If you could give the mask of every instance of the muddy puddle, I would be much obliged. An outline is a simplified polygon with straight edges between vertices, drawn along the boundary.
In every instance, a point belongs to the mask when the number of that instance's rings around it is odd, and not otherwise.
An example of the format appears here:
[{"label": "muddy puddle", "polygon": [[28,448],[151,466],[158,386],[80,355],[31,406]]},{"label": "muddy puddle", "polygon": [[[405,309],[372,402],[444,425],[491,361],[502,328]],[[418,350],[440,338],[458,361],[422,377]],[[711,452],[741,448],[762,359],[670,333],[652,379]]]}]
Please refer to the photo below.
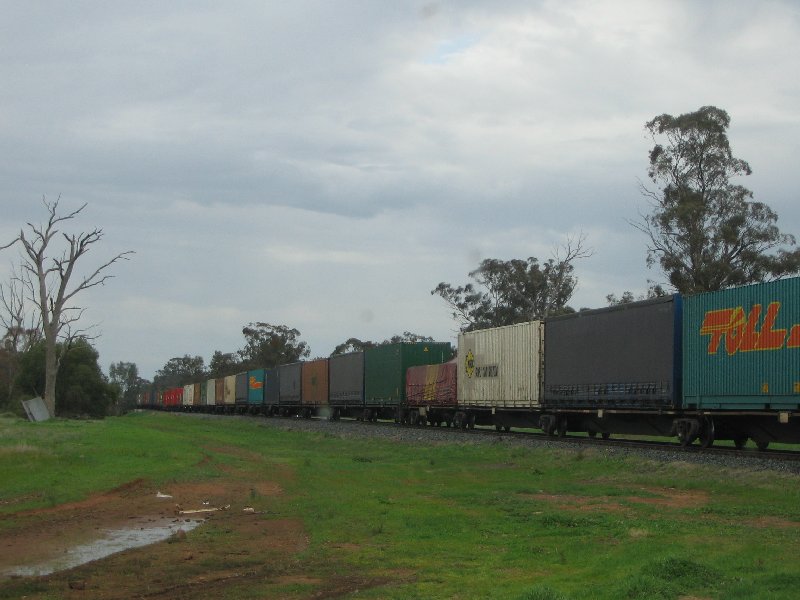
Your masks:
[{"label": "muddy puddle", "polygon": [[34,564],[13,566],[0,572],[0,576],[41,576],[72,568],[126,550],[141,547],[165,540],[180,531],[189,532],[204,522],[200,519],[178,520],[173,519],[151,520],[126,527],[103,530],[99,538],[90,542],[65,548],[62,554]]}]

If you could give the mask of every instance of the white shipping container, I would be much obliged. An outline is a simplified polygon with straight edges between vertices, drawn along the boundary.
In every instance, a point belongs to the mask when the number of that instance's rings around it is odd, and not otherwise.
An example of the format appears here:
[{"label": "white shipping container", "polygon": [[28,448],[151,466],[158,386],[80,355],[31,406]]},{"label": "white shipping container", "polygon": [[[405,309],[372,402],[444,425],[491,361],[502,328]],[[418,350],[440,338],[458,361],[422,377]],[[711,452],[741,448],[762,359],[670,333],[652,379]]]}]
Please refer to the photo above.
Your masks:
[{"label": "white shipping container", "polygon": [[544,325],[541,320],[514,325],[459,334],[458,345],[458,398],[461,405],[476,407],[509,408],[532,408],[539,407],[542,370]]},{"label": "white shipping container", "polygon": [[194,384],[188,384],[183,387],[183,391],[182,404],[185,406],[190,406],[193,404],[194,394]]},{"label": "white shipping container", "polygon": [[224,396],[223,400],[224,404],[235,404],[236,386],[236,375],[231,375],[224,378]]},{"label": "white shipping container", "polygon": [[216,379],[208,379],[206,386],[206,405],[215,405],[216,401]]}]

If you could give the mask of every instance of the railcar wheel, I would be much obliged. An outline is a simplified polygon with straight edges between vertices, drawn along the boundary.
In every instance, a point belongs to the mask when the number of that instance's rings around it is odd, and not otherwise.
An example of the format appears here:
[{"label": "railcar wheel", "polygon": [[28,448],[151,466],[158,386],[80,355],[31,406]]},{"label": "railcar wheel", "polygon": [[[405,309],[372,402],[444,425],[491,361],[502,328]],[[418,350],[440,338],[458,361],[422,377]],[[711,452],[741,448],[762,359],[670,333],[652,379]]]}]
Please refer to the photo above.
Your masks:
[{"label": "railcar wheel", "polygon": [[749,438],[745,435],[735,436],[733,440],[736,450],[743,450],[746,445]]},{"label": "railcar wheel", "polygon": [[503,427],[499,424],[495,424],[495,428],[498,432],[502,431]]},{"label": "railcar wheel", "polygon": [[468,418],[468,428],[470,429],[474,429],[475,427],[476,417],[474,414],[470,414]]},{"label": "railcar wheel", "polygon": [[699,436],[701,427],[701,423],[696,419],[678,419],[675,424],[675,432],[677,435],[680,445],[684,447],[691,445]]},{"label": "railcar wheel", "polygon": [[764,451],[768,448],[769,444],[769,441],[761,440],[756,440],[756,445],[759,451]]},{"label": "railcar wheel", "polygon": [[602,439],[606,440],[610,439],[611,435],[609,432],[603,432],[602,435]]},{"label": "railcar wheel", "polygon": [[715,438],[715,431],[714,422],[712,418],[709,417],[704,420],[701,431],[699,436],[701,448],[708,448],[713,445]]}]

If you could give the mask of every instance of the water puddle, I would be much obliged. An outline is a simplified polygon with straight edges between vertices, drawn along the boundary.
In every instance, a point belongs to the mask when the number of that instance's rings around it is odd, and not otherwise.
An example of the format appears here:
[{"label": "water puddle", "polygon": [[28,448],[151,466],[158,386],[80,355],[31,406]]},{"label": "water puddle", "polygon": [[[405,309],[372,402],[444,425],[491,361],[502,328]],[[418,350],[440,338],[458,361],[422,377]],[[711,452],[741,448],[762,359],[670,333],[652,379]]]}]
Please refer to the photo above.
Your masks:
[{"label": "water puddle", "polygon": [[180,530],[187,532],[199,526],[204,521],[200,520],[186,520],[176,521],[172,519],[154,523],[149,522],[139,526],[105,530],[102,537],[94,541],[69,548],[61,555],[34,565],[16,566],[3,571],[0,575],[7,576],[41,576],[72,568],[125,550],[144,546],[165,540]]}]

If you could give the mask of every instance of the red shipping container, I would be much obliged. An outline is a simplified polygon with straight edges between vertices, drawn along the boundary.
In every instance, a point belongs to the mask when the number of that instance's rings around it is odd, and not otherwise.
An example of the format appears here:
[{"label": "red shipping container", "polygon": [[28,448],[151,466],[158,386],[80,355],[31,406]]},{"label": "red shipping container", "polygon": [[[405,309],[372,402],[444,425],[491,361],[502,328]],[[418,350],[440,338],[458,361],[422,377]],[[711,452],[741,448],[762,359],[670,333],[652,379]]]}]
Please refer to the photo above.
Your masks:
[{"label": "red shipping container", "polygon": [[447,363],[409,367],[406,374],[406,389],[407,405],[411,407],[432,406],[457,406],[457,387],[456,360]]}]

